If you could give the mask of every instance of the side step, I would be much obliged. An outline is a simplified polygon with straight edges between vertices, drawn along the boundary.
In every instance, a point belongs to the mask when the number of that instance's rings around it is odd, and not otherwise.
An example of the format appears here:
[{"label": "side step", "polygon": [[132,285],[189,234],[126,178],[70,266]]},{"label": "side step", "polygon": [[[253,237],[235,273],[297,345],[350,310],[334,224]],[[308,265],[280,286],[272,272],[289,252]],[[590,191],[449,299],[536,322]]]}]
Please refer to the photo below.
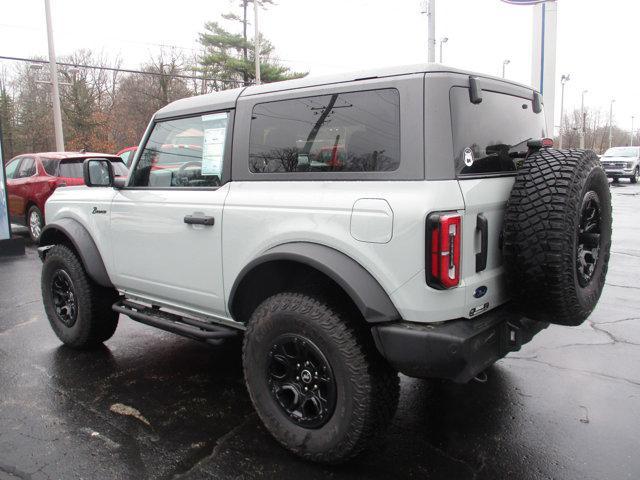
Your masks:
[{"label": "side step", "polygon": [[213,345],[220,345],[227,338],[231,338],[237,336],[239,331],[234,329],[221,326],[163,311],[155,307],[150,307],[127,300],[121,300],[113,304],[112,309],[117,312],[128,316],[135,321],[155,327],[180,335],[197,340],[201,340]]}]

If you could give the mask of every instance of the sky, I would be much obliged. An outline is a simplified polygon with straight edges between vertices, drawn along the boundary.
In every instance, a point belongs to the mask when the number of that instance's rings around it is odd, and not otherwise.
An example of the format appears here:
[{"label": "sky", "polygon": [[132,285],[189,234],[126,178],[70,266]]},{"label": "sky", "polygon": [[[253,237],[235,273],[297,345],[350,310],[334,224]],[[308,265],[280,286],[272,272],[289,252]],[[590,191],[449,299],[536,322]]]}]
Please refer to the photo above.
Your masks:
[{"label": "sky", "polygon": [[[426,62],[427,53],[427,17],[423,13],[425,0],[275,0],[275,4],[261,11],[259,23],[262,32],[274,45],[281,62],[295,70],[317,75],[385,66]],[[631,128],[631,115],[637,115],[636,128],[640,125],[640,96],[635,83],[640,76],[640,63],[636,59],[640,3],[628,0],[558,0],[558,21],[556,109],[555,123],[559,123],[560,75],[571,74],[565,92],[565,111],[580,107],[581,92],[586,89],[585,104],[608,115],[610,100],[615,97],[614,122],[624,129]],[[218,20],[221,13],[238,9],[239,0],[111,0],[107,2],[92,0],[51,0],[56,55],[64,56],[79,48],[98,50],[112,58],[120,57],[122,67],[137,68],[163,45],[178,47],[188,53],[198,48],[197,39],[205,21]],[[443,49],[443,63],[456,67],[500,76],[504,59],[511,60],[506,70],[507,78],[531,85],[532,7],[510,5],[498,0],[436,0],[436,38],[449,37]],[[0,0],[0,56],[47,56],[47,42],[43,0]],[[0,60],[0,68],[11,69],[11,62]]]}]

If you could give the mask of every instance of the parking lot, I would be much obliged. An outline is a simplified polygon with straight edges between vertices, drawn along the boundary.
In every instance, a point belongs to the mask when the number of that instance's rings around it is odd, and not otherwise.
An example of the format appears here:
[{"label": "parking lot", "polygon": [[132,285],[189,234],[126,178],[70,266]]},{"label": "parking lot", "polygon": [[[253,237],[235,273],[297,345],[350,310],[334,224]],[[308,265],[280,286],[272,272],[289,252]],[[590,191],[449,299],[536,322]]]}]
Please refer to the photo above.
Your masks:
[{"label": "parking lot", "polygon": [[327,467],[301,462],[275,443],[255,415],[243,383],[239,350],[232,346],[212,347],[138,324],[122,316],[115,336],[98,351],[78,352],[62,346],[49,327],[41,303],[39,276],[41,265],[34,245],[28,245],[26,257],[0,259],[0,479],[111,478],[115,479],[170,478],[482,478],[637,479],[640,475],[637,439],[640,426],[640,234],[640,186],[623,181],[613,186],[614,232],[610,268],[605,289],[597,309],[580,328],[551,326],[521,350],[500,361],[488,371],[488,382],[462,385],[403,377],[400,406],[387,436],[357,460],[341,467]]}]

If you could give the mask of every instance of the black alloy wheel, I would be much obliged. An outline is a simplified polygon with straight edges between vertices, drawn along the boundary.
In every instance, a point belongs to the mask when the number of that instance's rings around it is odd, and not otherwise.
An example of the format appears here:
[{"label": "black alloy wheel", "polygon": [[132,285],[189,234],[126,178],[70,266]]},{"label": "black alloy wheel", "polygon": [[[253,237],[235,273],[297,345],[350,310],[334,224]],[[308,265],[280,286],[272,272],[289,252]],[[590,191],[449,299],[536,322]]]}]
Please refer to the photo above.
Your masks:
[{"label": "black alloy wheel", "polygon": [[67,272],[62,269],[58,269],[52,277],[51,286],[52,297],[56,315],[60,322],[70,329],[76,322],[78,310],[76,293],[71,278]]},{"label": "black alloy wheel", "polygon": [[588,285],[592,278],[599,255],[600,249],[601,217],[600,199],[595,191],[589,191],[584,196],[581,209],[577,247],[577,252],[576,265],[579,285],[584,288]]},{"label": "black alloy wheel", "polygon": [[313,342],[299,334],[284,334],[276,338],[268,354],[267,370],[268,382],[272,396],[281,409],[293,422],[302,427],[311,428],[318,428],[327,423],[335,410],[336,398],[336,382],[330,365],[325,356]]}]

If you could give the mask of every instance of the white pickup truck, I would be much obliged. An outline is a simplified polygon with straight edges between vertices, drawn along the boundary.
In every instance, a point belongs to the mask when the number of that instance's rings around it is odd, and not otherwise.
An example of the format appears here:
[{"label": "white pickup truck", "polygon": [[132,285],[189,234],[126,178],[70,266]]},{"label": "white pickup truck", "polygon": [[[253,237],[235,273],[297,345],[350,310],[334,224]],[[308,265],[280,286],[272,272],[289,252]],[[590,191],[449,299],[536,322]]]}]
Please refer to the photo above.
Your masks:
[{"label": "white pickup truck", "polygon": [[237,337],[243,340],[243,362],[247,388],[260,418],[279,443],[304,458],[333,464],[352,458],[386,428],[395,412],[399,394],[398,372],[417,377],[468,382],[510,351],[517,350],[550,323],[578,326],[595,307],[605,280],[611,240],[611,201],[606,175],[593,151],[552,149],[547,136],[540,93],[512,82],[435,65],[417,65],[323,78],[309,78],[229,90],[177,101],[156,112],[141,142],[126,181],[114,177],[110,162],[94,158],[84,163],[85,187],[58,188],[46,205],[47,224],[41,238],[43,302],[53,330],[65,344],[78,348],[94,347],[114,335],[120,314],[162,329],[214,344]]}]

